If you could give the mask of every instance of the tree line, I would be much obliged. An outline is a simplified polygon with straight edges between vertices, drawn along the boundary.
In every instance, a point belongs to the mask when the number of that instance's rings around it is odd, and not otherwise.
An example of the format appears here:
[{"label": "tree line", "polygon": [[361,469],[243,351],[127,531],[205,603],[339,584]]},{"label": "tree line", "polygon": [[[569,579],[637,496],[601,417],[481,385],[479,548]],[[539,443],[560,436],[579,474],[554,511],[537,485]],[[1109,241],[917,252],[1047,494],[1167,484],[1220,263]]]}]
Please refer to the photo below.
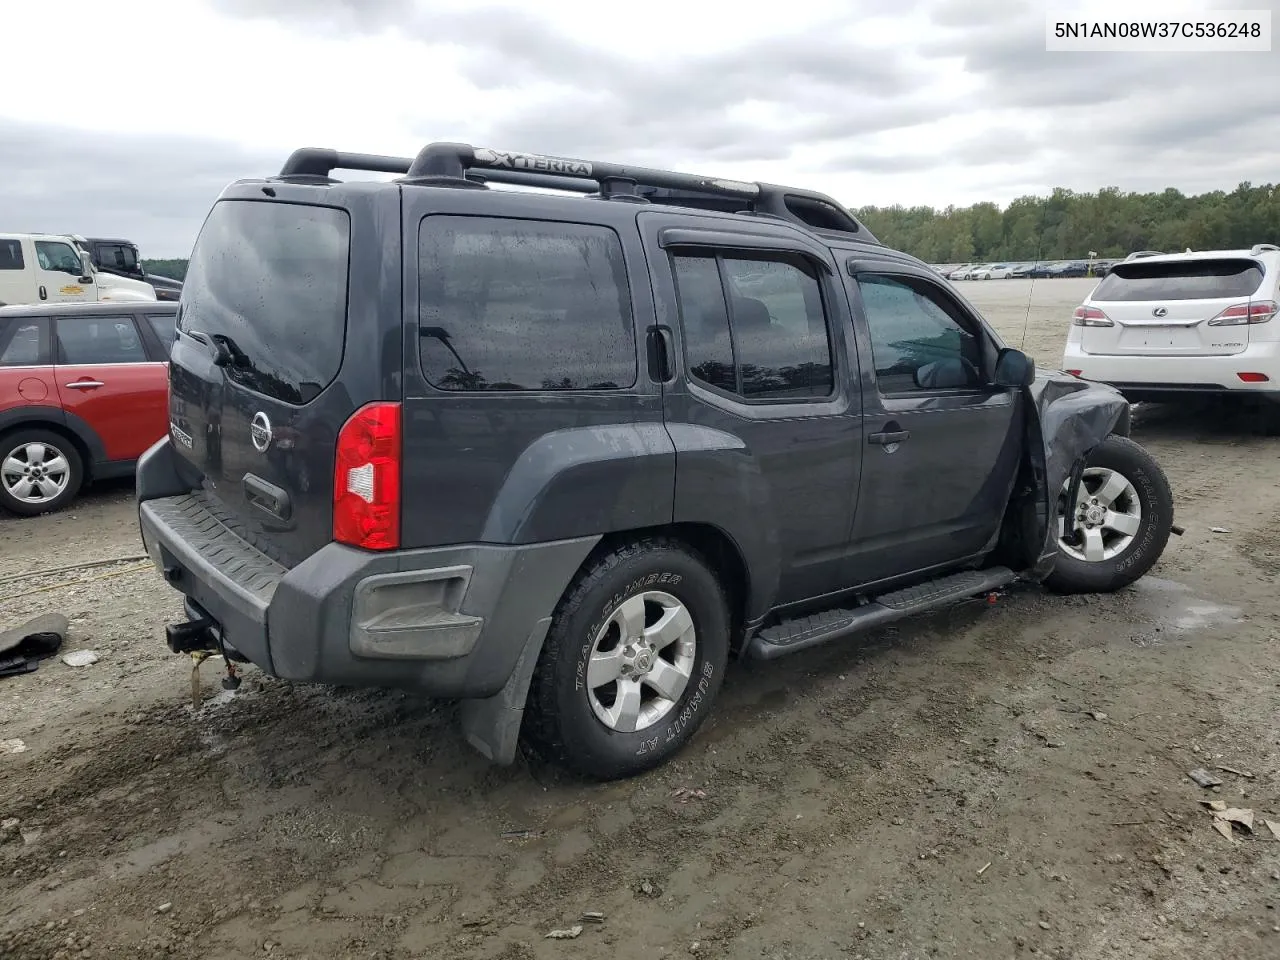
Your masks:
[{"label": "tree line", "polygon": [[173,258],[171,259],[143,259],[142,264],[143,272],[181,281],[185,280],[189,260]]},{"label": "tree line", "polygon": [[1122,257],[1137,250],[1181,251],[1187,249],[1247,248],[1262,242],[1280,243],[1280,185],[1241,183],[1233,190],[1187,195],[1173,188],[1153,193],[1124,192],[1111,186],[1094,193],[1078,193],[1058,187],[1047,197],[1024,196],[1013,201],[1002,211],[994,202],[940,210],[922,206],[863,207],[853,211],[882,242],[932,263],[945,263],[1085,259],[1091,251],[1104,258]]},{"label": "tree line", "polygon": [[[991,202],[940,210],[925,206],[864,206],[853,211],[882,242],[932,263],[1085,259],[1091,251],[1104,258],[1118,258],[1140,249],[1162,250],[1246,248],[1261,242],[1280,243],[1280,185],[1241,183],[1233,190],[1187,195],[1173,188],[1151,193],[1125,192],[1111,186],[1094,193],[1079,193],[1056,187],[1048,197],[1020,196],[1003,209]],[[184,281],[188,263],[187,259],[144,260],[145,271]]]}]

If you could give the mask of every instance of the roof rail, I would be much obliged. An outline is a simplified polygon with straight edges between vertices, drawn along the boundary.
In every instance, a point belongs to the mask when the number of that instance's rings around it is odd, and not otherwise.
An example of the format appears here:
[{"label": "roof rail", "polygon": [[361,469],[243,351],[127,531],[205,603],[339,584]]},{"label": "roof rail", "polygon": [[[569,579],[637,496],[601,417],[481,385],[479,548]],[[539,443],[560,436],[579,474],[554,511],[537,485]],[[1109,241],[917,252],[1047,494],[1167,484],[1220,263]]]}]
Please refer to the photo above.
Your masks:
[{"label": "roof rail", "polygon": [[1253,246],[1251,250],[1251,255],[1256,256],[1260,255],[1263,251],[1270,252],[1280,252],[1280,247],[1274,244],[1264,243],[1260,243]]},{"label": "roof rail", "polygon": [[814,229],[858,234],[861,240],[879,242],[848,210],[823,193],[790,187],[741,181],[664,170],[482,148],[463,143],[439,142],[426,145],[413,159],[343,152],[324,148],[300,148],[289,157],[277,178],[327,178],[334,169],[342,169],[403,174],[407,182],[462,186],[481,185],[488,182],[566,191],[612,199],[653,202],[734,212],[767,214]]}]

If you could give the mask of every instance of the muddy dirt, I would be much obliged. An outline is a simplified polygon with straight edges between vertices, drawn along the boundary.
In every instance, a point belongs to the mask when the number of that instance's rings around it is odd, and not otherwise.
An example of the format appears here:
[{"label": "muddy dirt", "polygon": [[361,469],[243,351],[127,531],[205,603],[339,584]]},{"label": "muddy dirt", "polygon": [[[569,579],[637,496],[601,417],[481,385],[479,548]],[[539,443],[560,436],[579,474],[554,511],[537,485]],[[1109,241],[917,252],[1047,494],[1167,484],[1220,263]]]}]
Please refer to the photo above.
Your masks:
[{"label": "muddy dirt", "polygon": [[[1262,820],[1280,823],[1280,464],[1280,440],[1259,438],[1240,420],[1211,409],[1140,408],[1135,437],[1156,453],[1170,477],[1185,530],[1151,577],[1117,595],[1066,599],[1020,589],[993,607],[973,603],[853,642],[763,666],[735,665],[711,719],[676,762],[631,782],[590,787],[537,767],[491,768],[458,739],[452,706],[381,691],[330,690],[275,681],[248,668],[238,693],[221,690],[216,661],[205,666],[201,710],[190,707],[190,662],[166,652],[160,629],[180,614],[176,596],[145,563],[126,562],[59,574],[10,576],[140,552],[128,484],[97,488],[66,514],[34,520],[0,519],[0,626],[54,609],[73,619],[66,650],[93,649],[100,660],[84,668],[46,660],[37,673],[0,683],[0,958],[560,958],[569,956],[787,958],[1259,958],[1280,956],[1280,840]],[[1024,341],[1040,362],[1057,366],[1067,319],[1089,282],[973,282],[962,287],[1015,345]],[[1254,810],[1253,830],[1220,835],[1203,800]],[[1223,781],[1210,790],[1186,775],[1199,767]],[[576,940],[546,938],[581,924]]]}]

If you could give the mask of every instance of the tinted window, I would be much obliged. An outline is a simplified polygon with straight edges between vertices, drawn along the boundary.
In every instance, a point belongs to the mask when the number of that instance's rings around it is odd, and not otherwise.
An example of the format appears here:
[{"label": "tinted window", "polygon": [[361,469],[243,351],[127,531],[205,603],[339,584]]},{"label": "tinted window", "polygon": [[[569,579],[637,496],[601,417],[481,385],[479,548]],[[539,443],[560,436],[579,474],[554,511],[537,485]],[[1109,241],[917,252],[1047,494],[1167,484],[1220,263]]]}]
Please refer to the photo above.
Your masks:
[{"label": "tinted window", "polygon": [[58,317],[55,323],[58,362],[62,364],[101,364],[146,362],[148,358],[133,319],[126,316],[93,316],[89,317]]},{"label": "tinted window", "polygon": [[21,241],[16,239],[0,239],[0,270],[23,270],[25,266]]},{"label": "tinted window", "polygon": [[737,392],[737,379],[727,310],[717,259],[709,257],[674,257],[673,261],[688,369],[691,377],[730,393]]},{"label": "tinted window", "polygon": [[1261,267],[1255,261],[1238,259],[1167,262],[1137,261],[1117,264],[1111,269],[1092,295],[1091,300],[1116,302],[1131,301],[1217,299],[1247,298],[1258,290],[1264,276]]},{"label": "tinted window", "polygon": [[828,397],[834,386],[830,344],[818,280],[801,260],[701,256],[675,256],[673,260],[689,374],[695,379],[750,400]]},{"label": "tinted window", "polygon": [[14,320],[5,325],[0,321],[0,366],[20,366],[35,365],[40,362],[40,331],[37,321]]},{"label": "tinted window", "polygon": [[41,269],[48,271],[64,272],[79,277],[82,271],[82,266],[80,258],[73,248],[67,243],[48,241],[35,241],[37,260]]},{"label": "tinted window", "polygon": [[742,394],[749,399],[829,397],[833,389],[832,358],[818,280],[803,261],[784,262],[761,259],[727,259],[723,261],[731,308],[731,320],[737,361],[740,367]]},{"label": "tinted window", "polygon": [[296,406],[310,401],[333,381],[341,367],[345,341],[349,239],[349,219],[344,210],[306,205],[234,200],[217,202],[200,233],[187,272],[179,329],[223,340],[235,359],[224,368],[228,378],[248,389]]},{"label": "tinted window", "polygon": [[97,248],[99,264],[105,267],[130,271],[136,268],[137,262],[132,247],[116,244],[99,244]]},{"label": "tinted window", "polygon": [[448,390],[558,390],[615,389],[634,385],[637,372],[632,314],[621,244],[615,233],[605,227],[485,218],[434,216],[423,219],[419,236],[420,355],[424,376],[436,387]]},{"label": "tinted window", "polygon": [[176,335],[176,314],[159,315],[149,314],[145,317],[166,351],[170,349]]},{"label": "tinted window", "polygon": [[979,340],[952,316],[930,284],[908,277],[861,276],[858,283],[872,345],[873,359],[880,391],[885,394],[978,386],[981,382],[981,348]]}]

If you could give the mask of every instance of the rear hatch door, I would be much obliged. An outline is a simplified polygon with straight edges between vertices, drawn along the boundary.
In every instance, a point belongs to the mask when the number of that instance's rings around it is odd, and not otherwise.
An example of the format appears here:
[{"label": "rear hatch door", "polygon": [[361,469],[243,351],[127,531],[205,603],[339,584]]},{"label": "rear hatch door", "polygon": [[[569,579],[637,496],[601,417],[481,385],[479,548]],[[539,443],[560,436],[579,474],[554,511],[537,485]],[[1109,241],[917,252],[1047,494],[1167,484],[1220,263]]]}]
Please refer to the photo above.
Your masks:
[{"label": "rear hatch door", "polygon": [[216,202],[197,240],[184,286],[170,366],[170,437],[187,477],[204,491],[206,504],[226,525],[280,563],[291,567],[331,540],[334,445],[338,431],[356,406],[340,378],[346,337],[350,236],[350,214],[336,207],[262,200],[224,199]]},{"label": "rear hatch door", "polygon": [[1245,256],[1175,260],[1144,259],[1115,265],[1091,295],[1089,303],[1106,313],[1113,326],[1086,325],[1082,333],[1082,349],[1089,354],[1160,356],[1221,356],[1242,353],[1248,344],[1249,325],[1212,325],[1208,322],[1228,308],[1255,298],[1265,276],[1261,263]]}]

